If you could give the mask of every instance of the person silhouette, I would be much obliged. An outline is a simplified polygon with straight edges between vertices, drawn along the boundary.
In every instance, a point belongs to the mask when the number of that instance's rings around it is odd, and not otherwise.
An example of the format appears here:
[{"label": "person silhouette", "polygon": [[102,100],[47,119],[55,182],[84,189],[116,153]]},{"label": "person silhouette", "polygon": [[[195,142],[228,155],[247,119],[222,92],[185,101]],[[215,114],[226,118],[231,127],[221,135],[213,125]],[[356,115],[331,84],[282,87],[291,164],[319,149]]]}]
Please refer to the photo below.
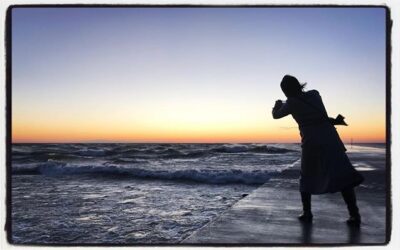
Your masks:
[{"label": "person silhouette", "polygon": [[357,204],[354,188],[363,182],[364,178],[352,165],[346,153],[346,149],[338,134],[334,125],[347,125],[344,121],[342,116],[338,115],[337,119],[329,118],[319,92],[316,90],[304,91],[305,84],[301,84],[294,76],[289,75],[285,75],[282,80],[280,85],[282,90],[287,98],[286,102],[277,99],[272,110],[272,115],[274,119],[279,119],[291,114],[294,119],[297,123],[300,131],[302,154],[301,152],[300,190],[303,209],[303,213],[298,217],[301,222],[312,222],[313,215],[311,211],[311,195],[340,192],[347,206],[350,217],[346,222],[350,225],[355,226],[360,226],[361,218]]}]

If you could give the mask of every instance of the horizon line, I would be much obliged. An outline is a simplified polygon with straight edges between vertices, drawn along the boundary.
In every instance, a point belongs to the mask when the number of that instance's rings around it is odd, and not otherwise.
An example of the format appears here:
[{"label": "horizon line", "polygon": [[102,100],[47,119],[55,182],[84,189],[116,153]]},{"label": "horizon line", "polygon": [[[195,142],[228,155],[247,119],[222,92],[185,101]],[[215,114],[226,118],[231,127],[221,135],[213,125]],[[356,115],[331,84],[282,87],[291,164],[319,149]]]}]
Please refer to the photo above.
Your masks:
[{"label": "horizon line", "polygon": [[[150,142],[152,141],[146,142],[136,142],[132,141],[128,142],[124,141],[73,141],[71,142],[11,142],[11,144],[98,144],[103,143],[116,144],[120,144],[124,143],[129,144],[301,144],[301,142],[246,142],[174,142],[158,141]],[[356,142],[352,141],[354,142],[342,142],[345,144],[370,144],[374,143],[385,144],[388,142],[386,141],[370,141]]]}]

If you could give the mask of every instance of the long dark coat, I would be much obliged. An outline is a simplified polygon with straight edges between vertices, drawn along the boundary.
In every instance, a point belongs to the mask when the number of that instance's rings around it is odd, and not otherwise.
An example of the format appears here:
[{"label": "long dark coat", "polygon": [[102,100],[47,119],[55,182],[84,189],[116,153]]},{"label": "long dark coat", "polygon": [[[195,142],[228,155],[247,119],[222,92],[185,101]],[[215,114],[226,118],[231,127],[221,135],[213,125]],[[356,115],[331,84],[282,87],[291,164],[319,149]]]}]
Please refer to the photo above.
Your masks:
[{"label": "long dark coat", "polygon": [[354,169],[346,153],[346,149],[341,140],[335,128],[326,118],[327,117],[325,108],[319,93],[315,89],[307,92],[302,93],[300,97],[289,97],[281,107],[273,109],[273,118],[278,119],[291,114],[298,124],[300,129],[302,151],[301,164],[300,191],[315,194],[331,193],[341,191],[344,189],[354,187],[362,183],[363,178],[359,172]]}]

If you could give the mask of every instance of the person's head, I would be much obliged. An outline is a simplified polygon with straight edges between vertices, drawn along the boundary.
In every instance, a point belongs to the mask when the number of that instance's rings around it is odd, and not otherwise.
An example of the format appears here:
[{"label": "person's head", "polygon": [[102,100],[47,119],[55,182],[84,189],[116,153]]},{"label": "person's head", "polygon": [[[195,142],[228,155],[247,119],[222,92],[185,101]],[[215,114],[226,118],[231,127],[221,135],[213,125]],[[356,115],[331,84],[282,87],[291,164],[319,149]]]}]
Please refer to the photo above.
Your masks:
[{"label": "person's head", "polygon": [[303,91],[304,88],[306,84],[300,84],[300,82],[293,76],[289,75],[285,75],[282,80],[280,85],[282,90],[286,96],[287,97],[294,97],[300,95]]}]

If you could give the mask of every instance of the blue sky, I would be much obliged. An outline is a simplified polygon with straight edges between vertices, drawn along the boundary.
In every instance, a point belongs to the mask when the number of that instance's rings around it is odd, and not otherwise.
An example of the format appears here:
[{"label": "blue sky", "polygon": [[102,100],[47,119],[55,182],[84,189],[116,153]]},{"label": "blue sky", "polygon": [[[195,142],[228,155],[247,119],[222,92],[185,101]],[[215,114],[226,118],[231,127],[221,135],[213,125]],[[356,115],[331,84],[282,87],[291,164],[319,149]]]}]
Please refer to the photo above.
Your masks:
[{"label": "blue sky", "polygon": [[[167,134],[179,136],[175,128],[183,129],[186,134],[197,133],[210,137],[221,131],[231,131],[231,139],[246,139],[245,131],[258,131],[260,139],[267,141],[277,133],[289,133],[275,129],[284,126],[293,126],[294,122],[290,119],[275,121],[268,115],[275,99],[284,98],[278,85],[284,74],[292,74],[303,82],[308,82],[308,88],[319,90],[331,115],[342,113],[354,127],[342,131],[345,136],[366,136],[357,134],[357,130],[373,133],[379,130],[383,136],[385,112],[385,8],[94,8],[14,8],[12,14],[12,86],[14,137],[23,140],[40,140],[32,135],[51,138],[61,138],[62,133],[78,138],[91,126],[103,126],[92,139],[99,139],[116,137],[109,131],[121,129],[134,142],[138,134],[149,133],[160,134],[160,141]],[[58,129],[50,134],[29,131],[30,123],[42,130],[52,125]],[[372,116],[375,124],[366,124]],[[256,135],[251,135],[248,140],[253,140]]]}]

